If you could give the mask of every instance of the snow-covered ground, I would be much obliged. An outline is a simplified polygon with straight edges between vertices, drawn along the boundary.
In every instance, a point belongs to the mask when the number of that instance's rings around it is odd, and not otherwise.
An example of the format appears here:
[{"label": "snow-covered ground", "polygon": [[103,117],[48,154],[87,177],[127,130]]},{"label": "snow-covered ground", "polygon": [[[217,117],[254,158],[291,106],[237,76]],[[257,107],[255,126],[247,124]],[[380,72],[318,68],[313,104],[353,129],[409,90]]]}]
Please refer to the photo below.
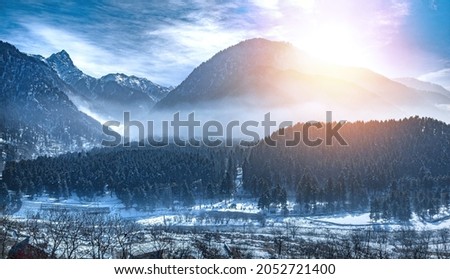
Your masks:
[{"label": "snow-covered ground", "polygon": [[417,214],[413,213],[410,222],[400,224],[400,223],[380,221],[379,222],[375,222],[370,219],[370,213],[364,213],[360,214],[353,215],[347,214],[322,217],[314,217],[306,218],[319,224],[321,223],[326,226],[330,226],[334,227],[338,226],[343,227],[350,227],[381,226],[386,228],[395,229],[399,228],[403,226],[416,229],[417,230],[435,230],[447,228],[450,228],[450,218],[446,218],[442,217],[440,221],[428,222],[421,219]]},{"label": "snow-covered ground", "polygon": [[[284,217],[280,212],[275,213],[259,210],[256,199],[231,199],[223,201],[206,201],[190,208],[175,206],[171,208],[157,208],[152,211],[139,211],[134,208],[126,208],[115,195],[108,195],[90,200],[82,200],[75,196],[65,199],[56,199],[43,195],[32,200],[27,197],[23,198],[21,209],[13,215],[17,219],[25,219],[37,213],[42,209],[55,208],[64,208],[75,211],[97,210],[109,212],[110,214],[133,219],[144,225],[155,226],[209,226],[225,228],[229,227],[254,228],[271,228],[282,227],[289,224],[305,228],[319,228],[344,229],[371,227],[382,227],[388,229],[394,229],[405,226],[419,230],[434,230],[446,228],[450,228],[450,218],[445,217],[449,215],[441,214],[439,221],[429,222],[424,221],[414,214],[410,222],[402,224],[382,221],[374,223],[370,218],[369,213],[332,215],[328,216],[297,216],[293,214]],[[292,210],[295,203],[288,203],[288,209]]]}]

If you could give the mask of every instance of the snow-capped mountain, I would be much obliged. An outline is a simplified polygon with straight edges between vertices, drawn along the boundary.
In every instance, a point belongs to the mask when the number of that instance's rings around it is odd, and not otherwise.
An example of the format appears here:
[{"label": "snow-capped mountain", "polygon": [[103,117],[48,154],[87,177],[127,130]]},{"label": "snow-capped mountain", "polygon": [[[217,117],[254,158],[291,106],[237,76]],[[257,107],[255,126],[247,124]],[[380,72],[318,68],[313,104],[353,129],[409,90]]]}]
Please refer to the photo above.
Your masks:
[{"label": "snow-capped mountain", "polygon": [[59,78],[55,71],[51,68],[38,57],[24,54],[10,44],[0,41],[0,151],[5,153],[6,160],[21,158],[27,158],[45,154],[56,154],[73,150],[77,150],[99,144],[102,133],[101,124],[78,110],[68,97],[67,94],[73,94],[71,87]]},{"label": "snow-capped mountain", "polygon": [[98,79],[85,74],[75,66],[69,55],[66,51],[62,50],[61,52],[52,55],[46,59],[47,63],[57,72],[61,79],[73,87],[78,94],[73,97],[82,97],[83,101],[75,98],[77,105],[80,101],[88,105],[90,110],[105,118],[116,117],[120,117],[124,111],[139,113],[147,113],[155,103],[167,95],[171,88],[164,87],[156,84],[144,78],[140,78],[119,73],[106,75]]},{"label": "snow-capped mountain", "polygon": [[257,108],[272,109],[292,107],[294,110],[315,108],[322,111],[327,110],[338,111],[353,116],[346,119],[379,119],[405,117],[412,115],[432,116],[449,122],[448,111],[439,106],[450,104],[450,98],[437,93],[424,94],[418,90],[409,87],[367,69],[330,65],[309,56],[287,43],[270,41],[263,39],[250,39],[221,51],[195,69],[183,82],[156,105],[156,109],[173,111],[182,109],[195,110],[206,107],[233,108],[242,107],[242,111]]},{"label": "snow-capped mountain", "polygon": [[94,86],[96,79],[85,74],[74,65],[68,53],[64,50],[63,50],[55,54],[53,54],[48,58],[43,60],[46,62],[55,70],[60,78],[68,84],[76,89],[82,94],[86,94],[86,97],[91,97],[91,93],[89,89]]},{"label": "snow-capped mountain", "polygon": [[124,87],[143,92],[147,94],[149,98],[153,100],[154,103],[165,97],[172,88],[170,87],[164,87],[160,85],[154,83],[144,78],[140,78],[135,76],[128,76],[124,74],[120,73],[114,74],[109,74],[100,78],[100,81],[105,82],[103,83],[110,82],[114,82]]}]

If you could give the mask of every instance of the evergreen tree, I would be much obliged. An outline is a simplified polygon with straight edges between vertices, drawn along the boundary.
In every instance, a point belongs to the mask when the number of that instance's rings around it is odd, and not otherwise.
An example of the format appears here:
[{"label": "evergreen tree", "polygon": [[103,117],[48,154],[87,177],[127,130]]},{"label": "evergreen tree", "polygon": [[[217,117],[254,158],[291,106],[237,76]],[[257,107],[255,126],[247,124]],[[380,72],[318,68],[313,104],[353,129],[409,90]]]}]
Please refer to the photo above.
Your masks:
[{"label": "evergreen tree", "polygon": [[195,205],[195,198],[191,190],[188,186],[187,183],[184,183],[183,191],[183,199],[182,199],[184,207],[185,206],[190,207],[194,205]]},{"label": "evergreen tree", "polygon": [[2,182],[0,185],[0,213],[4,213],[10,201],[9,194],[8,190],[5,183]]},{"label": "evergreen tree", "polygon": [[271,203],[271,199],[270,194],[269,192],[266,192],[262,193],[258,201],[258,207],[262,209],[266,209],[265,208],[269,209]]},{"label": "evergreen tree", "polygon": [[277,205],[285,206],[287,202],[287,193],[285,189],[278,184],[275,188],[273,188],[271,197],[271,202]]},{"label": "evergreen tree", "polygon": [[375,197],[371,199],[370,206],[370,219],[376,221],[380,220],[382,216],[382,204],[383,204],[380,199],[381,198]]},{"label": "evergreen tree", "polygon": [[229,172],[226,172],[221,184],[220,190],[223,197],[225,198],[229,198],[232,196],[234,189],[234,184],[231,176]]},{"label": "evergreen tree", "polygon": [[129,189],[127,188],[126,188],[122,190],[121,199],[125,206],[125,208],[130,208],[132,206],[133,202],[133,198],[131,193]]},{"label": "evergreen tree", "polygon": [[215,197],[216,193],[215,188],[214,190],[214,185],[210,182],[209,182],[206,187],[206,198],[209,199],[213,199]]}]

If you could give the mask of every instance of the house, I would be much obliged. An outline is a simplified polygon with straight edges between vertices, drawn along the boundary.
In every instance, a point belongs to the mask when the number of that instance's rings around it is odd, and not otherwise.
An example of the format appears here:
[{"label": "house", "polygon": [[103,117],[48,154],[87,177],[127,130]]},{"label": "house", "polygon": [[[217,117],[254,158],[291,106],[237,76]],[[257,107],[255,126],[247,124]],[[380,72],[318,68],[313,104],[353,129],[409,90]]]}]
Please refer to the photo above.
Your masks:
[{"label": "house", "polygon": [[29,237],[26,238],[26,239],[22,241],[15,244],[10,250],[7,257],[9,259],[45,259],[49,258],[49,255],[43,250],[30,244],[29,243]]},{"label": "house", "polygon": [[154,251],[142,254],[136,255],[132,255],[131,254],[130,259],[163,259],[164,257],[164,250],[158,250]]}]

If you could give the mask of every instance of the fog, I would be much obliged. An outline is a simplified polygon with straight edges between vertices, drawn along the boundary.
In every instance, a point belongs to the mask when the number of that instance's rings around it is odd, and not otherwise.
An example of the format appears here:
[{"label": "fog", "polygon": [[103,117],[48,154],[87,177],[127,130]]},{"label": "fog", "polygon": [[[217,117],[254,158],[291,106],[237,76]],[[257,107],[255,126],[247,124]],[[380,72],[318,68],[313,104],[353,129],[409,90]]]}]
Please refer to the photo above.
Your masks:
[{"label": "fog", "polygon": [[201,140],[205,137],[211,141],[220,138],[223,142],[227,139],[251,141],[257,141],[286,126],[294,125],[299,122],[326,122],[327,111],[331,112],[333,122],[347,121],[345,122],[399,119],[416,116],[437,118],[448,123],[449,119],[448,106],[436,106],[434,111],[418,106],[403,107],[391,106],[382,107],[376,106],[361,106],[358,110],[358,106],[346,104],[325,104],[313,101],[297,104],[271,107],[267,105],[251,105],[257,101],[247,100],[228,99],[220,101],[206,103],[192,107],[183,107],[177,110],[151,111],[147,113],[137,112],[116,112],[113,114],[120,117],[107,119],[92,113],[90,114],[107,124],[107,120],[117,121],[109,128],[124,137],[132,141],[141,141],[148,138],[159,141],[163,138],[172,139],[176,136],[185,141],[191,138]]}]

